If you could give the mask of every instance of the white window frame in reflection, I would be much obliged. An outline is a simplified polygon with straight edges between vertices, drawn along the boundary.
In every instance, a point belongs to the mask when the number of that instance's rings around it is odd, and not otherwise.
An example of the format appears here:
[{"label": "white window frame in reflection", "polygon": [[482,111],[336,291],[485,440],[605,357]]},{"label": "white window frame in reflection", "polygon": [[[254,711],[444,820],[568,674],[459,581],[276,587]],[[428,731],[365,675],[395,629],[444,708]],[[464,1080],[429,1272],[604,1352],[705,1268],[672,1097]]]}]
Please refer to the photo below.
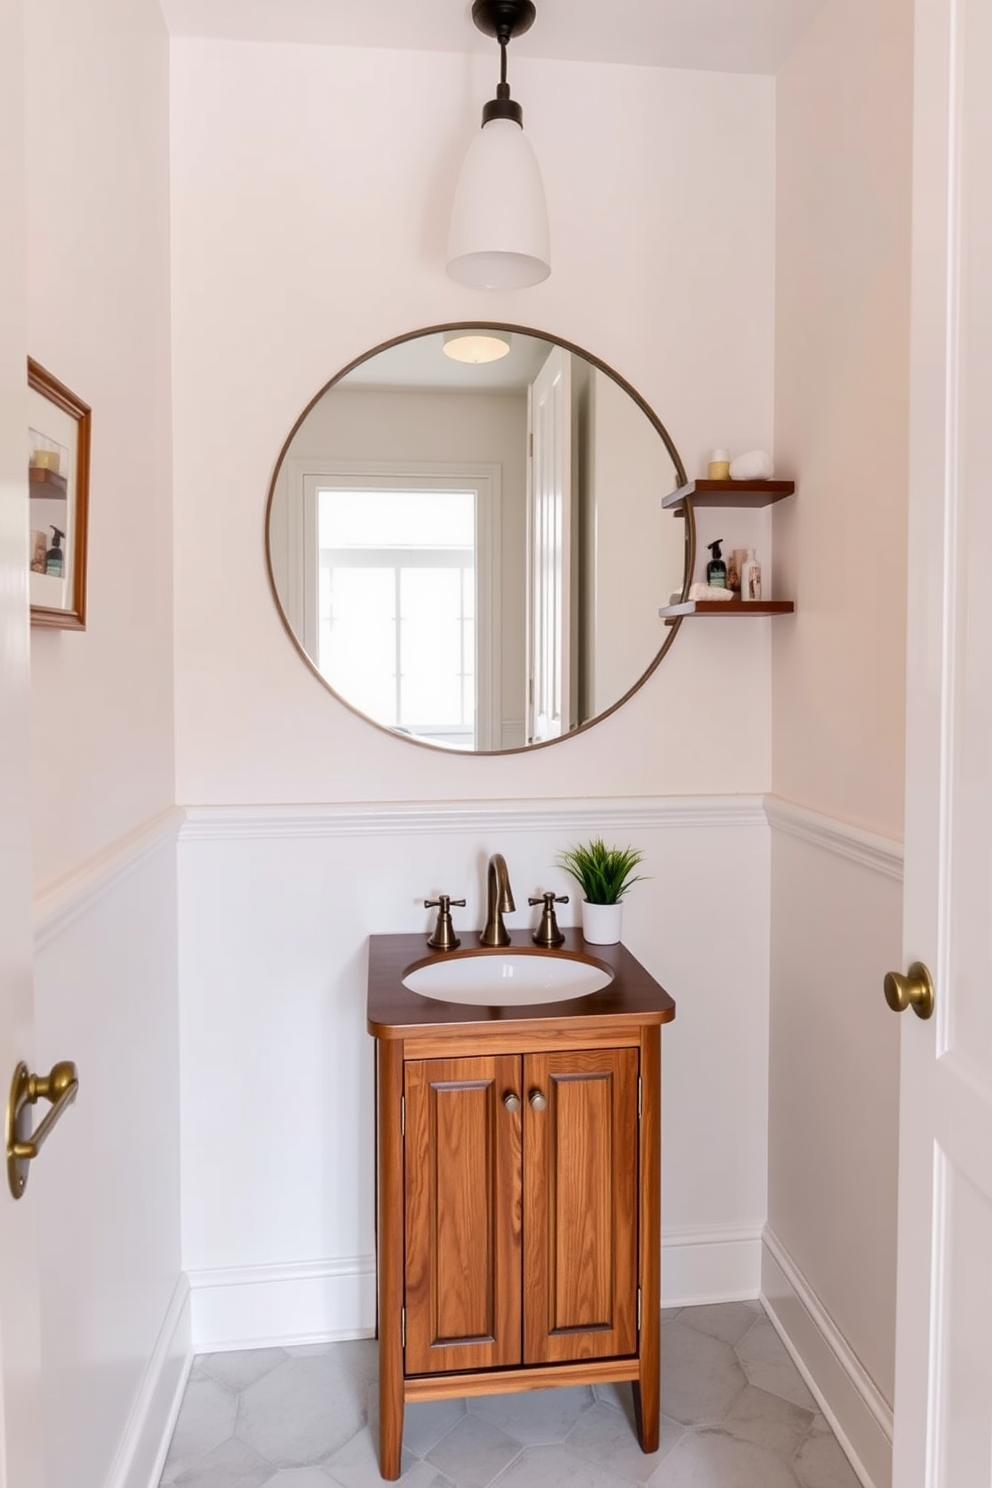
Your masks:
[{"label": "white window frame in reflection", "polygon": [[[322,489],[401,491],[471,491],[475,505],[475,574],[474,619],[475,729],[465,728],[452,733],[439,723],[437,729],[416,729],[415,737],[449,747],[484,750],[501,748],[501,739],[494,737],[500,718],[499,690],[501,671],[500,642],[500,468],[496,464],[453,466],[402,465],[334,463],[312,460],[294,460],[291,487],[297,499],[291,503],[289,552],[298,552],[303,560],[295,576],[291,576],[296,623],[307,654],[316,660],[320,652],[319,590],[321,563],[317,531],[318,491]],[[419,554],[415,562],[430,563],[430,553]],[[340,695],[353,701],[343,688]]]},{"label": "white window frame in reflection", "polygon": [[[426,741],[454,748],[474,749],[477,711],[475,676],[475,491],[355,491],[349,483],[339,488],[317,481],[318,618],[317,667],[333,687],[376,721]],[[378,510],[371,524],[363,512],[357,525],[348,523],[363,499]]]}]

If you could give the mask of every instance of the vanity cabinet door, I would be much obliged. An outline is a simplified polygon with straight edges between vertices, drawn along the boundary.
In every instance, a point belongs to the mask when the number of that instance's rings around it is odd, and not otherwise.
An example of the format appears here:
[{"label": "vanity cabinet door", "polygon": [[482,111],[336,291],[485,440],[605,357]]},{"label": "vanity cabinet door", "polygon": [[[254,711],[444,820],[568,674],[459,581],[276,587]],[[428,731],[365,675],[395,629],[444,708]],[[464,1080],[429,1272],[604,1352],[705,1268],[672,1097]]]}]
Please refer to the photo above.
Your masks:
[{"label": "vanity cabinet door", "polygon": [[521,1108],[507,1109],[505,1096],[521,1097],[521,1058],[495,1055],[407,1062],[405,1066],[405,1237],[406,1374],[482,1369],[518,1364],[521,1356]]},{"label": "vanity cabinet door", "polygon": [[547,1363],[629,1355],[637,1353],[638,1051],[631,1047],[532,1055],[524,1058],[524,1363]]}]

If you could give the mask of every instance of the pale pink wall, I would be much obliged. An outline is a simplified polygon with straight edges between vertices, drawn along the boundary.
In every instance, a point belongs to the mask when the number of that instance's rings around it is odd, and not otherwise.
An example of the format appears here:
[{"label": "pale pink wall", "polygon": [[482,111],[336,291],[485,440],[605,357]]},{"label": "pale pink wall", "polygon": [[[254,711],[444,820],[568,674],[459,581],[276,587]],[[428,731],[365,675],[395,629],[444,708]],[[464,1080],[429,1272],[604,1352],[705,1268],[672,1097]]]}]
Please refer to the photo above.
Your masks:
[{"label": "pale pink wall", "polygon": [[775,508],[776,586],[798,596],[796,621],[774,632],[773,789],[781,796],[897,838],[903,827],[903,782],[906,519],[908,445],[909,232],[911,127],[911,7],[899,0],[830,0],[777,79],[777,259],[775,436],[779,461],[799,473],[799,495]]},{"label": "pale pink wall", "polygon": [[[775,794],[820,814],[815,821],[861,824],[897,859],[903,808],[904,688],[912,49],[912,9],[900,0],[830,0],[779,75],[777,86],[776,450],[798,473],[798,495],[774,510],[778,581],[798,598],[795,621],[776,630],[773,646],[773,787]],[[865,867],[872,856],[842,843],[840,855],[775,830],[772,845],[769,1227],[880,1394],[891,1405],[894,1362],[898,1043],[880,993],[884,974],[900,958],[901,888],[897,878]]]},{"label": "pale pink wall", "polygon": [[[363,350],[410,328],[475,316],[521,321],[579,343],[626,377],[656,409],[694,472],[716,440],[744,448],[771,443],[774,257],[773,86],[771,79],[520,60],[514,80],[545,178],[553,227],[554,269],[547,283],[519,294],[485,294],[455,286],[443,272],[446,223],[457,170],[492,84],[491,58],[178,40],[173,43],[173,186],[178,790],[181,803],[557,796],[618,787],[624,793],[764,790],[769,785],[769,631],[764,623],[683,630],[658,674],[628,706],[587,735],[538,753],[485,761],[418,750],[372,729],[337,705],[288,649],[266,582],[262,520],[268,480],[286,434],[316,388]],[[719,718],[734,717],[733,731],[718,725],[704,699],[720,698]]]},{"label": "pale pink wall", "polygon": [[52,1140],[36,1184],[47,1483],[140,1485],[164,1430],[188,1340],[170,1314],[180,1276],[178,945],[175,833],[159,820],[174,807],[170,381],[168,40],[156,0],[32,0],[25,7],[26,340],[29,353],[92,405],[93,426],[88,617],[85,633],[35,630],[31,640],[32,824],[35,858],[34,971],[37,1068],[71,1058],[79,1069],[80,1097]]},{"label": "pale pink wall", "polygon": [[169,347],[168,52],[161,14],[153,0],[42,0],[26,7],[27,313],[29,352],[93,409],[87,619],[86,633],[35,630],[31,639],[36,883],[44,886],[173,804],[170,356]]}]

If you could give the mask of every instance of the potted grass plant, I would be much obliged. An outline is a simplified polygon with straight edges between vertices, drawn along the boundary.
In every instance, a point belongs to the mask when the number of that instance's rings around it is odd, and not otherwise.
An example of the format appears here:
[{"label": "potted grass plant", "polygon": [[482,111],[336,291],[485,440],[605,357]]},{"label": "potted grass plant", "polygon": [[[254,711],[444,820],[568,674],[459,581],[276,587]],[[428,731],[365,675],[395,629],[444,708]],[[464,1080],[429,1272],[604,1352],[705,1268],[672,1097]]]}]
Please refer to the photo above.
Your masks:
[{"label": "potted grass plant", "polygon": [[644,877],[634,871],[643,860],[643,853],[632,847],[619,848],[607,845],[601,836],[563,851],[558,864],[576,880],[582,891],[582,924],[584,940],[593,944],[612,944],[620,941],[623,897],[631,885]]}]

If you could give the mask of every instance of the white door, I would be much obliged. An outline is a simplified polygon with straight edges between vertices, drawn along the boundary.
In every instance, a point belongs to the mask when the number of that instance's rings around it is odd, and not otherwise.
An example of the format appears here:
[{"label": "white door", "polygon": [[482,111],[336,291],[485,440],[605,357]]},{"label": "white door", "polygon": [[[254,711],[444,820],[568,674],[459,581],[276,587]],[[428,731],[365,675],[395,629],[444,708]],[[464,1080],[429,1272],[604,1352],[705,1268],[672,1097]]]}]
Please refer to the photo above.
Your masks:
[{"label": "white door", "polygon": [[528,643],[529,689],[526,736],[530,742],[558,737],[574,726],[571,675],[573,656],[572,561],[571,380],[569,355],[557,346],[551,353],[528,391],[531,453],[528,492]]},{"label": "white door", "polygon": [[936,990],[935,1012],[929,1021],[902,1014],[897,1342],[893,1483],[895,1488],[988,1488],[992,1479],[992,836],[992,472],[987,452],[992,428],[992,95],[987,76],[992,50],[992,7],[987,0],[917,0],[913,260],[906,858],[903,954],[930,965]]},{"label": "white door", "polygon": [[[5,224],[0,236],[0,496],[0,1110],[6,1107],[7,1091],[17,1062],[24,1058],[33,1070],[33,1035],[31,851],[28,760],[27,489],[26,475],[27,429],[24,232],[23,65],[22,0],[0,6],[0,219]],[[0,1176],[0,1488],[42,1488],[42,1464],[36,1211],[30,1184],[24,1197],[15,1203],[8,1190],[5,1170]]]}]

